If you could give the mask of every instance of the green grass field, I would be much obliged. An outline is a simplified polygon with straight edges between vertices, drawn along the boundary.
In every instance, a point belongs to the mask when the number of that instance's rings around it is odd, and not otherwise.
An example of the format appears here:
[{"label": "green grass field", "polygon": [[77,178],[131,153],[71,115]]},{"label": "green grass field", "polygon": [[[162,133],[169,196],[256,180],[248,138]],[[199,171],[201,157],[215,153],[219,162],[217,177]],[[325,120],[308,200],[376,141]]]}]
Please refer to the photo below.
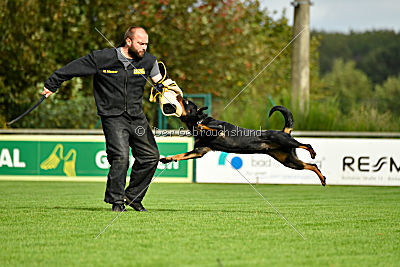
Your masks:
[{"label": "green grass field", "polygon": [[309,265],[320,266],[400,266],[400,187],[368,187],[277,185],[256,185],[257,189],[305,235],[305,241],[271,208],[261,198],[249,185],[181,184],[152,184],[144,202],[145,207],[149,209],[150,213],[138,213],[129,208],[129,212],[123,213],[98,239],[94,237],[118,214],[110,212],[110,205],[103,203],[105,183],[43,182],[21,182],[1,181],[0,186],[1,223],[0,232],[0,262],[2,266],[31,265],[134,266],[249,266]]}]

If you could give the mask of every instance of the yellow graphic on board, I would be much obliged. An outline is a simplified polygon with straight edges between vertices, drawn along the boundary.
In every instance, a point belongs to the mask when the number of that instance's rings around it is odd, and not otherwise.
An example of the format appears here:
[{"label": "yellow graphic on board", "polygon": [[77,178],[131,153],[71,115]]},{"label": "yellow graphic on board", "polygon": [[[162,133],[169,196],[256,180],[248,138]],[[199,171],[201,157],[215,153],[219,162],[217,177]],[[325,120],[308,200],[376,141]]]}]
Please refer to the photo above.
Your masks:
[{"label": "yellow graphic on board", "polygon": [[71,149],[68,153],[64,159],[64,165],[63,169],[64,173],[68,176],[76,176],[75,167],[76,155],[76,151],[75,149]]},{"label": "yellow graphic on board", "polygon": [[[48,158],[41,163],[40,168],[46,170],[51,169],[55,169],[58,165],[63,157],[63,148],[62,144],[57,144]],[[57,154],[58,151],[58,156]]]},{"label": "yellow graphic on board", "polygon": [[63,168],[63,172],[67,175],[65,176],[76,176],[75,166],[76,160],[76,156],[77,154],[75,149],[70,149],[65,157],[63,155],[63,145],[61,144],[57,144],[53,150],[49,157],[40,164],[40,168],[44,170],[56,169],[62,160],[64,164]]}]

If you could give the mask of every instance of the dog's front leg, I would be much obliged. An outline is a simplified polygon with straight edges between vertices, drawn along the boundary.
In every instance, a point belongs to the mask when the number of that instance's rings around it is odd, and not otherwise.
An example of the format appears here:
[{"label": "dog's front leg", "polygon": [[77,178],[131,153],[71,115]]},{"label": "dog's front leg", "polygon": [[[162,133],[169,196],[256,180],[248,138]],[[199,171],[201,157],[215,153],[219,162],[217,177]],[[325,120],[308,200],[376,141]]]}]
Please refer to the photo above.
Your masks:
[{"label": "dog's front leg", "polygon": [[186,160],[190,159],[199,158],[201,157],[208,152],[212,150],[211,149],[207,147],[199,147],[201,148],[196,148],[193,150],[189,152],[184,153],[175,155],[173,156],[162,158],[159,161],[165,164],[173,161]]}]

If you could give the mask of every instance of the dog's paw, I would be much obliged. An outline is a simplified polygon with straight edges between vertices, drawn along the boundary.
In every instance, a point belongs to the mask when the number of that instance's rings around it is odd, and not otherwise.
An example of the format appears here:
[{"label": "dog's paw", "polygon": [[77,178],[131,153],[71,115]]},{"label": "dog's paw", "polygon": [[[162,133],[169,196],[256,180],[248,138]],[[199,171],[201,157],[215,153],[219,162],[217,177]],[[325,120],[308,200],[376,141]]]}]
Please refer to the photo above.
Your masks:
[{"label": "dog's paw", "polygon": [[178,160],[172,157],[168,157],[160,159],[160,163],[161,162],[165,164],[172,162],[177,162]]},{"label": "dog's paw", "polygon": [[313,150],[311,150],[310,153],[312,159],[315,159],[316,155],[316,152]]},{"label": "dog's paw", "polygon": [[324,175],[322,180],[321,178],[321,182],[322,186],[326,186],[326,178]]},{"label": "dog's paw", "polygon": [[309,152],[312,159],[315,159],[316,155],[316,153],[312,147],[312,146],[308,144],[307,143],[306,148]]},{"label": "dog's paw", "polygon": [[172,157],[167,157],[165,158],[161,158],[159,161],[162,163],[166,164],[173,161]]}]

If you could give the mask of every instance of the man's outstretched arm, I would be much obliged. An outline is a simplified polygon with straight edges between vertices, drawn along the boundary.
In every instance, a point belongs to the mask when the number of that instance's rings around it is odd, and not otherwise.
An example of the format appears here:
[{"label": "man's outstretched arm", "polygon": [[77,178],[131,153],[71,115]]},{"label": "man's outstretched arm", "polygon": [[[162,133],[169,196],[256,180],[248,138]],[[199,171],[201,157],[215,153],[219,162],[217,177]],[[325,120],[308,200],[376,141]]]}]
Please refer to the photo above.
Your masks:
[{"label": "man's outstretched arm", "polygon": [[45,83],[44,88],[41,94],[49,97],[52,93],[56,92],[63,82],[71,79],[74,77],[81,77],[96,74],[97,70],[97,67],[92,53],[85,56],[75,60],[69,63],[63,67],[51,74],[49,78]]}]

